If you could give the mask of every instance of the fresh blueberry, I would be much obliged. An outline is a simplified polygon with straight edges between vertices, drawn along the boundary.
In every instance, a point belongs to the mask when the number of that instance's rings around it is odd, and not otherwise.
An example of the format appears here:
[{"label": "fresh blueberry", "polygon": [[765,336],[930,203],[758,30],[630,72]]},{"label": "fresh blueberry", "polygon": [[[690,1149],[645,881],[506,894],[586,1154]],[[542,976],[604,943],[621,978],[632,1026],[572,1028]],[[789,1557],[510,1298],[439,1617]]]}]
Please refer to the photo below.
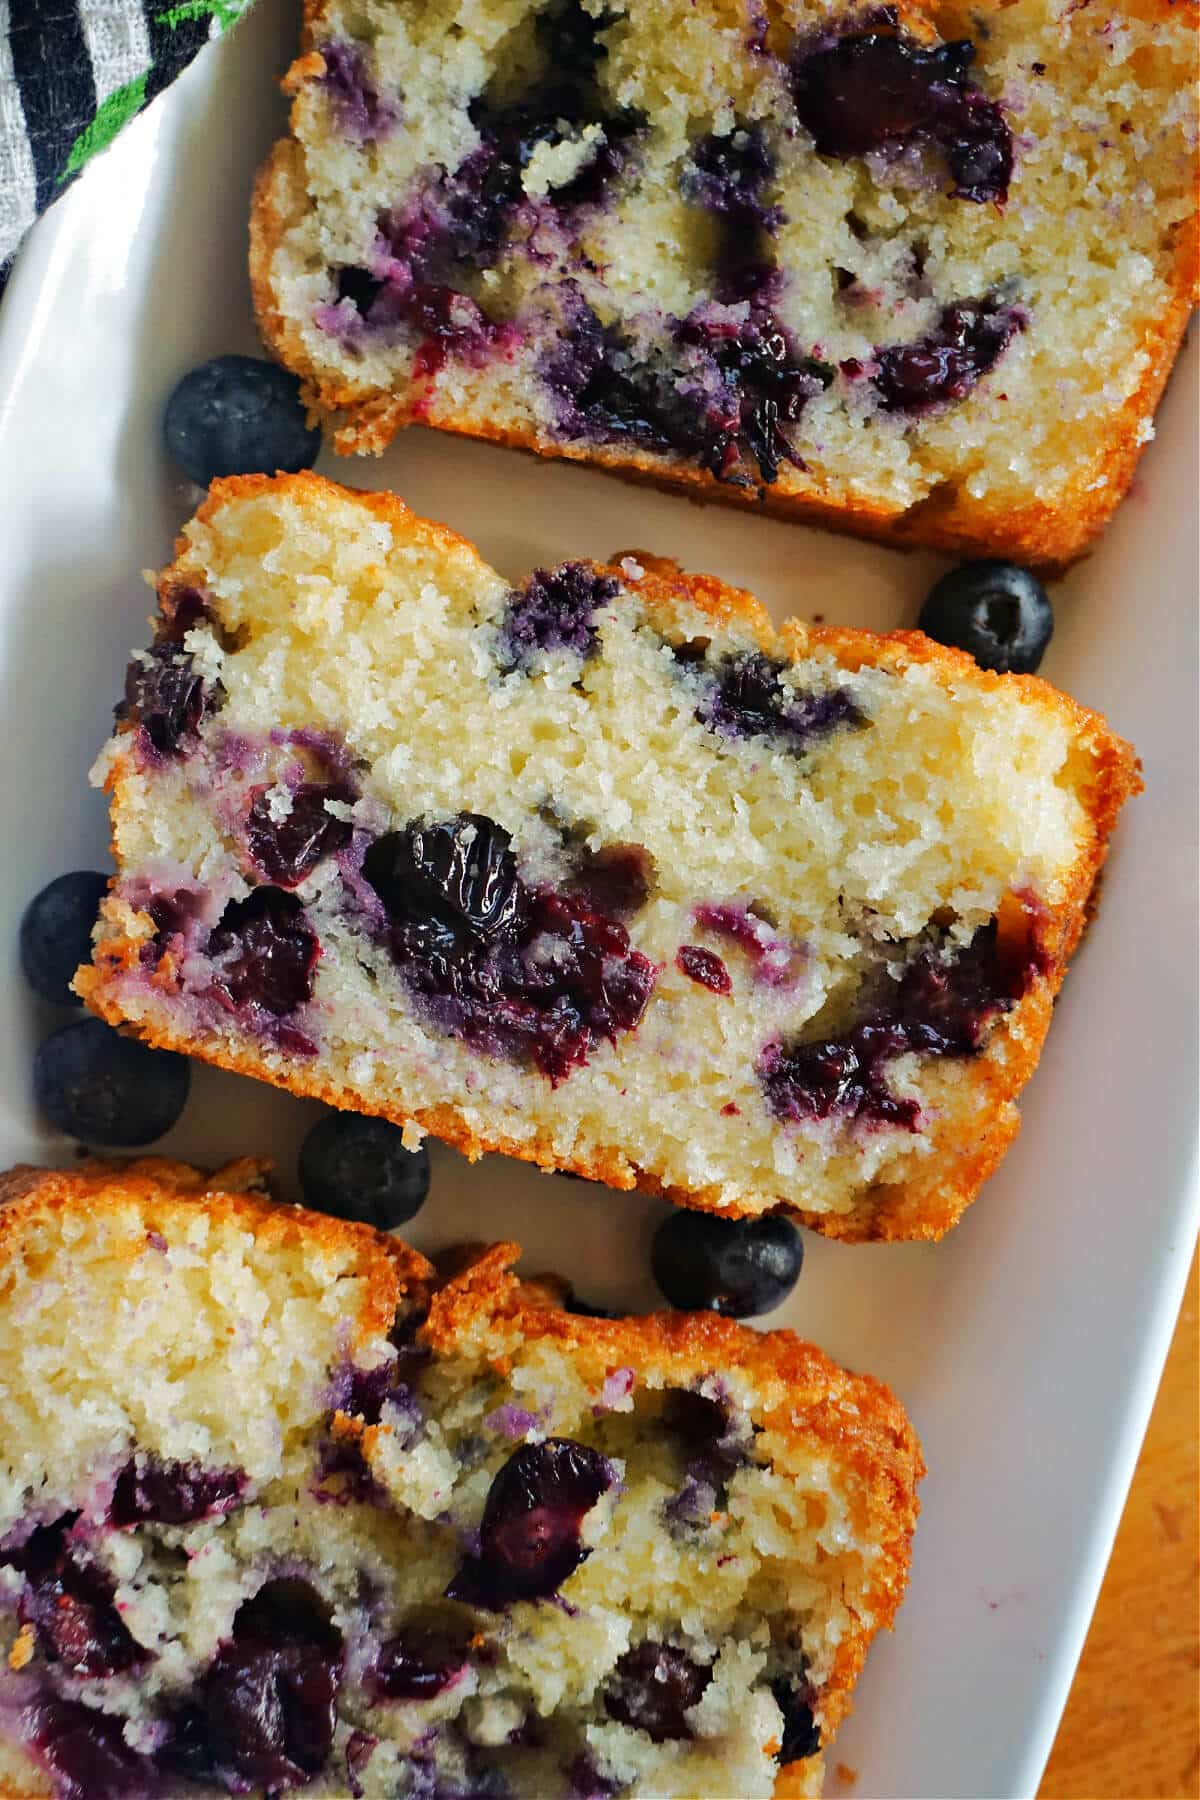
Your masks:
[{"label": "fresh blueberry", "polygon": [[983,668],[1001,672],[1032,673],[1038,668],[1052,636],[1054,622],[1051,604],[1043,586],[1032,573],[1014,564],[993,560],[966,564],[944,575],[932,588],[919,614],[918,627],[936,641],[968,651]]},{"label": "fresh blueberry", "polygon": [[98,871],[82,870],[63,874],[40,891],[28,905],[20,926],[19,948],[23,972],[31,987],[45,1000],[64,1005],[77,1006],[82,1003],[71,991],[69,985],[79,965],[91,959],[91,934],[107,884],[107,877]]},{"label": "fresh blueberry", "polygon": [[804,1248],[797,1230],[784,1219],[773,1217],[729,1221],[708,1214],[677,1211],[659,1226],[652,1244],[652,1266],[655,1279],[670,1305],[687,1310],[710,1310],[735,1319],[769,1312],[788,1296],[800,1275]]},{"label": "fresh blueberry", "polygon": [[368,1224],[385,1231],[412,1219],[424,1204],[430,1185],[429,1154],[423,1145],[413,1152],[404,1146],[401,1129],[385,1120],[351,1113],[335,1113],[320,1121],[307,1136],[300,1151],[299,1180],[306,1204],[318,1211]]},{"label": "fresh blueberry", "polygon": [[169,1131],[184,1110],[190,1082],[190,1064],[186,1058],[172,1052],[154,1050],[133,1038],[123,1036],[98,1019],[89,1017],[69,1024],[50,1036],[40,1047],[34,1059],[34,1090],[37,1106],[57,1129],[85,1143],[107,1146],[136,1146],[151,1143]]},{"label": "fresh blueberry", "polygon": [[167,451],[196,483],[205,486],[217,477],[254,473],[293,473],[312,466],[320,449],[320,430],[308,428],[297,376],[271,362],[237,354],[212,359],[185,375],[170,394],[164,414],[164,434]]}]

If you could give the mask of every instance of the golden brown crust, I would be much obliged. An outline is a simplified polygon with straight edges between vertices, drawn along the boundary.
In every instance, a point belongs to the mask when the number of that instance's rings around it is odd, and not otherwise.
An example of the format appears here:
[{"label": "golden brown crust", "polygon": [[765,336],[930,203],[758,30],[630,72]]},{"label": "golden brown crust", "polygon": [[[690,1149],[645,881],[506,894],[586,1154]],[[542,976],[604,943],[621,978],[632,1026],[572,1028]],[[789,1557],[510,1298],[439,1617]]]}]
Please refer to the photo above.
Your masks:
[{"label": "golden brown crust", "polygon": [[890,1628],[906,1586],[912,1536],[919,1508],[915,1490],[925,1471],[918,1440],[902,1406],[886,1386],[870,1377],[849,1374],[790,1331],[759,1332],[711,1313],[661,1313],[608,1321],[574,1315],[553,1307],[544,1282],[523,1283],[512,1272],[520,1250],[511,1243],[485,1249],[436,1293],[422,1335],[438,1354],[467,1345],[514,1337],[525,1343],[547,1339],[569,1356],[584,1378],[601,1382],[607,1372],[624,1367],[655,1374],[664,1385],[688,1386],[716,1369],[741,1376],[755,1393],[754,1422],[791,1445],[828,1453],[861,1497],[879,1553],[866,1603],[874,1626],[844,1641],[820,1703],[827,1742],[850,1707],[853,1690],[875,1627]]},{"label": "golden brown crust", "polygon": [[232,1222],[266,1246],[302,1242],[311,1255],[350,1259],[351,1272],[363,1280],[366,1299],[354,1320],[354,1342],[387,1334],[402,1297],[423,1299],[436,1272],[427,1260],[409,1247],[366,1226],[276,1202],[254,1188],[263,1186],[271,1164],[246,1157],[211,1174],[164,1158],[143,1158],[131,1162],[91,1160],[68,1171],[19,1166],[0,1176],[0,1269],[34,1219],[66,1214],[123,1221],[130,1256],[142,1251],[148,1230],[168,1232],[184,1223],[189,1212],[202,1207],[216,1224]]},{"label": "golden brown crust", "polygon": [[[684,573],[673,561],[627,551],[643,569],[636,588],[650,612],[688,602],[722,626],[737,625],[767,648],[797,659],[814,649],[833,655],[843,667],[878,666],[898,671],[919,662],[947,689],[964,683],[985,691],[1015,691],[1066,727],[1091,769],[1079,795],[1093,826],[1055,908],[1040,911],[1036,924],[1042,967],[1022,1000],[997,1024],[983,1053],[975,1059],[969,1111],[962,1101],[927,1128],[932,1152],[907,1182],[876,1187],[847,1214],[816,1213],[780,1205],[816,1231],[850,1242],[941,1237],[957,1220],[1001,1159],[1020,1125],[1015,1099],[1036,1067],[1059,989],[1085,921],[1088,900],[1120,808],[1141,786],[1139,763],[1131,747],[1111,732],[1104,720],[1035,676],[1000,675],[980,669],[969,656],[909,630],[880,635],[839,626],[813,626],[789,619],[776,632],[756,598],[711,576]],[[92,1010],[110,1023],[132,1029],[156,1047],[172,1049],[346,1110],[362,1106],[356,1090],[297,1060],[286,1066],[263,1047],[232,1048],[192,1037],[165,1007],[160,1018],[131,1026],[121,1007],[119,977],[137,963],[142,938],[130,928],[135,916],[107,901],[104,914],[112,931],[96,949],[94,964],[78,970],[74,986]],[[410,1108],[399,1094],[385,1115],[399,1126],[414,1125],[476,1160],[487,1152],[516,1156],[550,1172],[565,1170],[593,1181],[736,1217],[739,1209],[702,1190],[685,1189],[661,1180],[614,1146],[565,1164],[545,1135],[516,1140],[474,1128],[451,1106]],[[306,471],[291,477],[242,476],[215,482],[197,517],[209,523],[224,504],[286,485],[302,496],[350,498],[401,533],[449,551],[471,550],[465,539],[444,525],[419,519],[396,495],[342,488]],[[160,594],[200,577],[183,537],[177,541],[177,560],[159,577]],[[124,776],[118,759],[108,779],[118,805]],[[604,567],[628,582],[618,558]]]},{"label": "golden brown crust", "polygon": [[[301,337],[280,307],[271,275],[272,260],[286,232],[307,209],[303,149],[294,137],[278,141],[258,173],[251,207],[249,269],[255,313],[266,347],[299,376],[312,421],[331,423],[333,447],[341,454],[381,454],[399,430],[416,424],[558,460],[578,463],[703,502],[714,502],[868,538],[899,548],[927,547],[957,556],[1005,556],[1045,573],[1059,572],[1086,554],[1128,490],[1146,443],[1143,423],[1152,417],[1173,367],[1192,311],[1200,300],[1200,236],[1194,219],[1172,233],[1168,306],[1145,326],[1138,352],[1146,361],[1139,385],[1110,416],[1098,453],[1064,474],[1052,495],[1032,497],[1022,506],[976,498],[951,481],[906,508],[865,492],[847,492],[810,471],[786,467],[772,488],[737,488],[701,470],[634,447],[560,442],[457,412],[427,383],[402,396],[321,377],[313,368]],[[925,38],[935,36],[940,17],[952,37],[963,24],[954,0],[918,5],[909,0],[901,9],[906,26]],[[304,52],[284,80],[285,92],[295,94],[324,67],[313,47],[321,0],[305,0]],[[1123,0],[1126,12],[1165,21],[1179,16],[1175,0]]]},{"label": "golden brown crust", "polygon": [[[453,1274],[440,1276],[424,1258],[391,1236],[246,1193],[245,1182],[263,1180],[270,1165],[246,1162],[211,1175],[165,1159],[143,1159],[127,1165],[94,1163],[69,1171],[18,1168],[0,1177],[0,1268],[28,1230],[49,1214],[71,1214],[76,1221],[127,1216],[131,1249],[153,1231],[179,1229],[188,1210],[203,1208],[216,1223],[233,1218],[263,1243],[300,1243],[318,1258],[331,1247],[352,1250],[366,1289],[357,1336],[386,1334],[402,1294],[429,1301],[428,1319],[418,1334],[437,1356],[480,1357],[502,1372],[507,1353],[518,1344],[552,1342],[585,1380],[601,1385],[607,1372],[628,1366],[662,1386],[688,1386],[716,1370],[736,1374],[751,1393],[754,1422],[797,1453],[829,1457],[840,1485],[854,1495],[856,1533],[878,1546],[864,1605],[871,1621],[846,1634],[819,1702],[827,1742],[851,1707],[853,1690],[871,1639],[879,1628],[890,1628],[905,1590],[919,1505],[916,1488],[926,1471],[918,1439],[900,1402],[882,1382],[846,1371],[791,1331],[762,1332],[709,1313],[663,1313],[608,1321],[568,1314],[556,1304],[551,1280],[521,1281],[513,1272],[520,1248],[510,1243],[473,1248]],[[807,1791],[819,1758],[781,1769],[778,1795]],[[347,1433],[364,1428],[342,1418]],[[230,1190],[219,1185],[227,1174],[236,1185]]]}]

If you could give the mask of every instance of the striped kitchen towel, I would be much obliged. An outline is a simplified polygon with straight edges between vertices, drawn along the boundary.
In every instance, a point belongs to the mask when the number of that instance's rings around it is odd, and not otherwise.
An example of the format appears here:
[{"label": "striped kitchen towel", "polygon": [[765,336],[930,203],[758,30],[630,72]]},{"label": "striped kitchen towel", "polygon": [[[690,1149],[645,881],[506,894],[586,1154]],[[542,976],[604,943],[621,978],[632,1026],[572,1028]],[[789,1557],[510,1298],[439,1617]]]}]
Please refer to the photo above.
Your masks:
[{"label": "striped kitchen towel", "polygon": [[132,117],[177,76],[209,38],[229,27],[250,0],[0,0],[0,287],[4,269],[28,227]]}]

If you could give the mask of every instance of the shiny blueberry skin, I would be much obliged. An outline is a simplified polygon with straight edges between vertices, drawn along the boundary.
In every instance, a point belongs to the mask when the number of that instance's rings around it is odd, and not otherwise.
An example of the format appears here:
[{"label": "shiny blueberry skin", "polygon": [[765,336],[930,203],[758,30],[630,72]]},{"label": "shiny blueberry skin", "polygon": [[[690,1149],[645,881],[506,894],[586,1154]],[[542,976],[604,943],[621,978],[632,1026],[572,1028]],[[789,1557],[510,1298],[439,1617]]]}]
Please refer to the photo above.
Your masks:
[{"label": "shiny blueberry skin", "polygon": [[348,1113],[335,1113],[320,1121],[305,1138],[299,1159],[299,1180],[306,1204],[315,1210],[388,1230],[411,1219],[423,1206],[430,1186],[429,1152],[422,1146],[413,1152],[405,1148],[400,1128],[383,1119]]},{"label": "shiny blueberry skin", "polygon": [[239,355],[227,355],[212,359],[185,375],[170,394],[164,414],[164,437],[167,451],[195,483],[205,486],[217,477],[253,473],[297,472],[312,466],[320,449],[320,431],[308,429],[297,377],[271,362]]},{"label": "shiny blueberry skin", "polygon": [[709,1310],[736,1319],[766,1313],[780,1304],[794,1288],[803,1263],[803,1244],[797,1230],[784,1219],[773,1217],[745,1220],[725,1220],[707,1214],[677,1211],[659,1225],[652,1244],[652,1266],[655,1280],[670,1304],[684,1310]]},{"label": "shiny blueberry skin", "polygon": [[134,1039],[121,1035],[98,1019],[89,1017],[69,1024],[44,1041],[34,1058],[34,1092],[37,1106],[57,1129],[86,1143],[107,1146],[136,1146],[151,1143],[171,1129],[184,1109],[190,1082],[189,1060],[172,1052],[154,1050]]},{"label": "shiny blueberry skin", "polygon": [[42,998],[60,1005],[78,1006],[82,1003],[69,987],[78,966],[91,960],[91,934],[107,884],[107,877],[98,871],[80,870],[61,875],[41,890],[28,905],[20,926],[19,946],[22,969],[28,983]]},{"label": "shiny blueberry skin", "polygon": [[579,1537],[583,1519],[616,1478],[612,1465],[596,1450],[569,1439],[553,1438],[522,1445],[503,1465],[491,1483],[481,1519],[479,1554],[464,1563],[446,1590],[447,1597],[495,1611],[514,1601],[549,1598],[591,1553]]},{"label": "shiny blueberry skin", "polygon": [[982,667],[1000,672],[1032,673],[1039,667],[1055,627],[1051,603],[1041,583],[1030,571],[1005,561],[989,560],[961,565],[941,578],[930,591],[918,618],[919,629],[940,643],[968,651]]}]

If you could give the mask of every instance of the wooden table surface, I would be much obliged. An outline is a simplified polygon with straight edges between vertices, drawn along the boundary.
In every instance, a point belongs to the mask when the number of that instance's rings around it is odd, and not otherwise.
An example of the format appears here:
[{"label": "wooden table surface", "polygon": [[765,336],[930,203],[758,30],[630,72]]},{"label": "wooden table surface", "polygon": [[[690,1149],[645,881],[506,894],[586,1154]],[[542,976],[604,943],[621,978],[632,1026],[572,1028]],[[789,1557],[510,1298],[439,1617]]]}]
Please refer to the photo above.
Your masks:
[{"label": "wooden table surface", "polygon": [[1197,1265],[1195,1261],[1155,1408],[1088,1637],[1038,1800],[1198,1800],[1200,1784],[1200,1522],[1197,1506],[1200,1398],[1200,1348],[1197,1324]]}]

